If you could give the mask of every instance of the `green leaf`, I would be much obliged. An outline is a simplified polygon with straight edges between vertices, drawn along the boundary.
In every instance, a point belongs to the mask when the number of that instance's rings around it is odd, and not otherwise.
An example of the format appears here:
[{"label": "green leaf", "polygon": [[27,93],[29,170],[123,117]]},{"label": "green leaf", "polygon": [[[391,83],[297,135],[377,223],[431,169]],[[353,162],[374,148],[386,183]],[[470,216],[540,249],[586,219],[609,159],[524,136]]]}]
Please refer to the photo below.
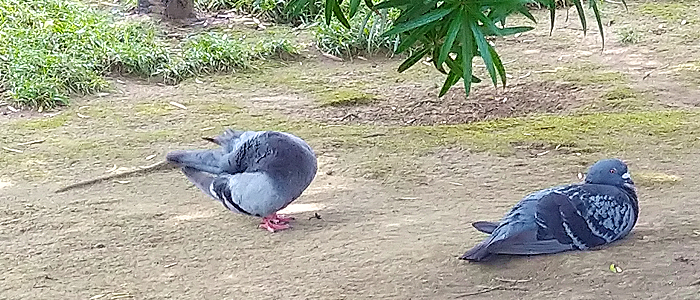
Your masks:
[{"label": "green leaf", "polygon": [[410,0],[387,0],[375,5],[374,6],[375,9],[392,8],[401,6],[409,4],[413,1]]},{"label": "green leaf", "polygon": [[450,70],[450,71],[440,91],[439,96],[440,97],[444,96],[449,89],[456,84],[461,77],[459,73],[455,72],[454,70]]},{"label": "green leaf", "polygon": [[581,2],[577,0],[575,0],[573,1],[576,7],[582,26],[584,32],[584,36],[586,34],[587,28],[586,20],[583,8]]},{"label": "green leaf", "polygon": [[370,9],[375,9],[372,0],[364,0],[366,6]]},{"label": "green leaf", "polygon": [[430,10],[435,8],[437,3],[439,0],[422,0],[415,1],[411,1],[410,5],[403,10],[401,12],[394,22],[396,24],[403,23],[411,19],[414,19],[424,15]]},{"label": "green leaf", "polygon": [[494,63],[494,65],[498,71],[504,88],[505,88],[507,79],[506,74],[506,72],[499,55],[491,45],[488,45],[489,51],[493,59]]},{"label": "green leaf", "polygon": [[461,14],[457,14],[459,15],[455,16],[450,24],[445,40],[445,41],[442,45],[437,62],[436,60],[437,65],[442,66],[450,52],[460,28],[460,23],[464,21],[460,18]]},{"label": "green leaf", "polygon": [[523,6],[519,8],[518,11],[533,22],[536,23],[538,23],[537,22],[534,16],[530,13],[528,8],[524,6]]},{"label": "green leaf", "polygon": [[[468,26],[467,22],[461,22],[462,27],[460,31],[461,51],[461,62],[463,70],[462,77],[464,82],[465,92],[468,97],[470,91],[472,80],[471,82],[472,72],[472,60],[474,56],[473,49],[474,43],[474,38],[471,31]],[[463,9],[462,13],[463,15],[463,19],[467,20],[467,14]]]},{"label": "green leaf", "polygon": [[452,12],[452,8],[444,8],[442,9],[437,9],[433,11],[426,14],[419,18],[404,22],[404,23],[397,24],[390,30],[382,34],[382,36],[389,36],[400,33],[431,23],[440,19]]},{"label": "green leaf", "polygon": [[529,31],[534,29],[534,27],[524,26],[519,26],[515,27],[510,27],[499,29],[498,33],[492,31],[491,29],[482,27],[482,31],[485,36],[506,36]]},{"label": "green leaf", "polygon": [[356,13],[358,9],[360,2],[360,0],[350,0],[350,5],[349,18],[353,18]]},{"label": "green leaf", "polygon": [[599,10],[596,2],[599,0],[589,0],[593,9],[596,19],[601,37],[602,41],[602,48],[604,48],[605,41],[604,36],[603,26]]},{"label": "green leaf", "polygon": [[446,75],[449,73],[444,70],[443,64],[438,64],[438,59],[437,61],[436,57],[439,57],[440,48],[437,43],[434,43],[432,49],[433,49],[431,62],[432,61],[436,69],[440,72]]},{"label": "green leaf", "polygon": [[325,5],[325,17],[326,25],[330,25],[331,19],[333,12],[333,3],[336,3],[336,0],[326,0]]},{"label": "green leaf", "polygon": [[303,8],[307,5],[310,0],[292,0],[285,8],[286,11],[292,13],[290,14],[294,16],[298,16],[300,15]]},{"label": "green leaf", "polygon": [[397,54],[401,53],[408,49],[426,34],[431,28],[435,27],[436,24],[432,24],[431,26],[425,26],[414,31],[406,37],[402,38],[400,43],[395,52]]},{"label": "green leaf", "polygon": [[491,56],[491,52],[489,50],[490,45],[486,40],[477,23],[471,21],[470,26],[480,54],[494,85],[497,86],[496,71],[494,67],[494,62]]},{"label": "green leaf", "polygon": [[338,1],[334,0],[325,0],[328,1],[332,1],[333,11],[335,15],[338,19],[342,25],[349,29],[351,28],[350,24],[349,23],[341,9],[339,4]]},{"label": "green leaf", "polygon": [[403,72],[412,66],[425,56],[431,49],[432,48],[425,46],[422,50],[418,51],[405,60],[398,68],[398,72],[401,73]]}]

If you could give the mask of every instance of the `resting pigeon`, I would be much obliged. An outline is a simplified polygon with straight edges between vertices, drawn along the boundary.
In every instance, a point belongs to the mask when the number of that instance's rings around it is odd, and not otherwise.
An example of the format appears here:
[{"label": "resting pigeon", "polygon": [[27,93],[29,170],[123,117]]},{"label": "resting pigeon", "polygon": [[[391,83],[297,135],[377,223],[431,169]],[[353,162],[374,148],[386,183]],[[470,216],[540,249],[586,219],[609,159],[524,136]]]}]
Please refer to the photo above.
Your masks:
[{"label": "resting pigeon", "polygon": [[459,258],[471,261],[487,260],[497,254],[528,255],[554,253],[572,250],[583,250],[607,244],[625,237],[633,228],[637,220],[639,210],[636,189],[625,164],[617,159],[603,159],[591,166],[583,182],[575,184],[554,187],[529,194],[514,206],[511,210],[499,223],[482,221],[471,224],[480,231],[491,235]]},{"label": "resting pigeon", "polygon": [[168,152],[167,161],[181,168],[186,177],[205,193],[220,202],[228,209],[235,212],[263,218],[260,227],[272,232],[289,228],[289,221],[293,219],[276,214],[301,195],[315,177],[317,170],[317,162],[315,154],[309,145],[301,139],[288,133],[269,131],[256,132],[252,131],[235,131],[228,129],[221,135],[214,138],[204,138],[221,146],[219,149],[205,150],[181,150]]}]

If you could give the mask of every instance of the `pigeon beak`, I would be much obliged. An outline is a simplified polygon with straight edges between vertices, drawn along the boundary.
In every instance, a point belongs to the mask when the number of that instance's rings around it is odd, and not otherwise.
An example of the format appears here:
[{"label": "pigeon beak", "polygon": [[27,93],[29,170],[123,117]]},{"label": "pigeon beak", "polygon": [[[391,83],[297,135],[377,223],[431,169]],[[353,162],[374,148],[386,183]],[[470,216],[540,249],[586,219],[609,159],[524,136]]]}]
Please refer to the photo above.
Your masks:
[{"label": "pigeon beak", "polygon": [[632,180],[630,175],[627,171],[627,173],[624,173],[621,177],[623,178],[624,182],[624,186],[628,188],[636,191],[636,188],[633,181]]}]

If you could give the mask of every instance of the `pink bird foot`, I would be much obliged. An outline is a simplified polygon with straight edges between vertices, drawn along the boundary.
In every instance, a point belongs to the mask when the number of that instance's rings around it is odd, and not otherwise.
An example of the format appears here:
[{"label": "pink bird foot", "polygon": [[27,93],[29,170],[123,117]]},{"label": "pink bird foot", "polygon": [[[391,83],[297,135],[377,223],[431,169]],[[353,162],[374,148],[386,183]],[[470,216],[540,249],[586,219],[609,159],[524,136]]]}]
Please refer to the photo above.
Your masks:
[{"label": "pink bird foot", "polygon": [[280,215],[275,213],[270,216],[267,216],[273,221],[275,221],[280,224],[286,224],[295,219],[296,218],[284,215]]},{"label": "pink bird foot", "polygon": [[279,230],[289,229],[291,227],[288,223],[295,218],[281,215],[276,215],[278,214],[274,213],[270,215],[263,218],[260,227],[274,233]]}]

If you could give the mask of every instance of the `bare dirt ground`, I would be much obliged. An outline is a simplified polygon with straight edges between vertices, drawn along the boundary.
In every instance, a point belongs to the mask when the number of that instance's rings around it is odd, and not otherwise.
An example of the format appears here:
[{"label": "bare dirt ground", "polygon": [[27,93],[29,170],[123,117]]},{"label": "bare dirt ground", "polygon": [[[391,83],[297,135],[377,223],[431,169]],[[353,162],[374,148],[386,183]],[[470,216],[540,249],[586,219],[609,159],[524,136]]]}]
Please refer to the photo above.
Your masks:
[{"label": "bare dirt ground", "polygon": [[[698,74],[700,18],[694,2],[633,2],[628,13],[607,5],[604,19],[616,21],[606,28],[607,45],[602,53],[595,29],[584,38],[577,21],[565,21],[561,11],[552,37],[544,20],[534,32],[496,41],[511,78],[505,92],[481,83],[467,100],[458,88],[442,99],[435,98],[443,77],[423,64],[405,74],[395,74],[399,60],[379,59],[339,63],[317,58],[272,67],[265,71],[206,78],[172,87],[125,80],[109,95],[73,99],[73,106],[52,112],[12,112],[0,106],[0,145],[23,153],[0,150],[0,299],[544,299],[700,299],[700,221],[696,209],[700,204],[700,127]],[[319,173],[310,188],[288,210],[297,218],[293,229],[273,234],[257,229],[258,220],[230,213],[190,185],[176,169],[105,182],[55,195],[52,191],[64,185],[127,168],[155,163],[170,150],[208,146],[199,136],[216,134],[224,127],[260,130],[286,130],[306,138],[318,153]],[[521,197],[533,190],[574,181],[593,161],[610,155],[628,160],[639,189],[641,215],[632,235],[613,246],[594,251],[532,257],[504,257],[486,265],[460,261],[456,257],[485,237],[469,225],[476,220],[497,220]],[[618,30],[626,25],[637,29],[643,38],[634,45],[620,44]],[[655,9],[674,12],[660,20],[643,12]],[[677,3],[693,7],[688,15],[673,11]],[[614,274],[608,267],[613,263],[624,271]],[[171,106],[170,100],[186,105],[186,110]],[[340,99],[344,105],[326,105]]]}]

